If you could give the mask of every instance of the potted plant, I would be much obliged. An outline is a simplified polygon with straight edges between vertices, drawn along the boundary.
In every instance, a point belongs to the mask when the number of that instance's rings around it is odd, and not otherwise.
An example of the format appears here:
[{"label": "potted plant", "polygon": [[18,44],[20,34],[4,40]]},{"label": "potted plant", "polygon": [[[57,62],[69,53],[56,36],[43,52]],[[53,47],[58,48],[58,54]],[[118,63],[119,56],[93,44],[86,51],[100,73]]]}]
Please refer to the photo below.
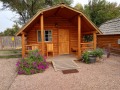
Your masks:
[{"label": "potted plant", "polygon": [[85,63],[95,63],[96,61],[97,56],[98,57],[101,58],[103,54],[103,50],[99,48],[99,49],[94,50],[90,51],[87,51],[83,53],[82,58]]}]

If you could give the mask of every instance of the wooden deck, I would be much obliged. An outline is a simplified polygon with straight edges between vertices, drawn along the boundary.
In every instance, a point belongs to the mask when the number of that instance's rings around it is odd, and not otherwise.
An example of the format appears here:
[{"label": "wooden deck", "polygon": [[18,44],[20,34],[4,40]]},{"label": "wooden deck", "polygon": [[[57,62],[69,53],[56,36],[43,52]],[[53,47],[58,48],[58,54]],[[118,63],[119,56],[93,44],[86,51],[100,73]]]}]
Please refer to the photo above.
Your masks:
[{"label": "wooden deck", "polygon": [[52,57],[52,56],[47,58],[47,60],[46,61],[51,63],[53,60],[78,60],[76,55],[70,54],[63,54],[65,55],[60,55]]}]

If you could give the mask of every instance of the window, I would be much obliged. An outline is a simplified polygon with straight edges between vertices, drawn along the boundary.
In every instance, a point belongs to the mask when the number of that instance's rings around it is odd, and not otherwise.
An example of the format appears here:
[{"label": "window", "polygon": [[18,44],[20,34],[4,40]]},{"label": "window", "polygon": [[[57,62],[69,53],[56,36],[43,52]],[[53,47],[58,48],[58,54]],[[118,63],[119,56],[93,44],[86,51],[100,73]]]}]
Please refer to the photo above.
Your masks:
[{"label": "window", "polygon": [[51,30],[45,30],[44,35],[45,35],[44,40],[45,41],[52,41],[52,34]]},{"label": "window", "polygon": [[[46,42],[51,41],[52,41],[52,31],[50,30],[45,30],[44,33],[44,41],[48,41]],[[37,31],[38,33],[37,32],[38,36],[38,42],[41,42],[41,31]]]},{"label": "window", "polygon": [[41,43],[41,31],[38,30],[37,33],[38,34],[37,37],[39,38],[37,38],[39,43],[40,41]]}]

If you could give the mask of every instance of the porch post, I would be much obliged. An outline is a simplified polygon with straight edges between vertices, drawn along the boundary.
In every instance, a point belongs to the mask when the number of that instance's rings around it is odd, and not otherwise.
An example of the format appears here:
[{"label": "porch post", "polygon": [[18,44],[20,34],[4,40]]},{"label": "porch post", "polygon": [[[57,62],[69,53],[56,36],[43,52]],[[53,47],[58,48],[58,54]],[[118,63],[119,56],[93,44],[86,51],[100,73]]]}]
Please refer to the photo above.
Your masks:
[{"label": "porch post", "polygon": [[81,57],[81,18],[79,14],[78,17],[78,57]]},{"label": "porch post", "polygon": [[44,55],[44,24],[43,15],[42,13],[40,17],[40,21],[41,33],[41,42],[42,46],[41,50],[43,55]]},{"label": "porch post", "polygon": [[25,55],[25,34],[26,33],[22,32],[22,57],[26,56]]},{"label": "porch post", "polygon": [[96,49],[97,39],[96,32],[94,30],[93,35],[93,48]]}]

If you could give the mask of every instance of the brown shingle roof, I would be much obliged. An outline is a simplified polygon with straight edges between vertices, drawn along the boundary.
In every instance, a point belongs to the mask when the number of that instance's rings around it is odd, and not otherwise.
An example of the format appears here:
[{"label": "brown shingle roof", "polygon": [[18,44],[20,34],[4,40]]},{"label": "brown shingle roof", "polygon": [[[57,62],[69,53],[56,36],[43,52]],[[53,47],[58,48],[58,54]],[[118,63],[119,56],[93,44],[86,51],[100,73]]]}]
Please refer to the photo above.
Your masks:
[{"label": "brown shingle roof", "polygon": [[110,34],[120,34],[120,18],[116,18],[111,20],[110,20],[102,24],[99,28],[102,33],[107,35]]}]

